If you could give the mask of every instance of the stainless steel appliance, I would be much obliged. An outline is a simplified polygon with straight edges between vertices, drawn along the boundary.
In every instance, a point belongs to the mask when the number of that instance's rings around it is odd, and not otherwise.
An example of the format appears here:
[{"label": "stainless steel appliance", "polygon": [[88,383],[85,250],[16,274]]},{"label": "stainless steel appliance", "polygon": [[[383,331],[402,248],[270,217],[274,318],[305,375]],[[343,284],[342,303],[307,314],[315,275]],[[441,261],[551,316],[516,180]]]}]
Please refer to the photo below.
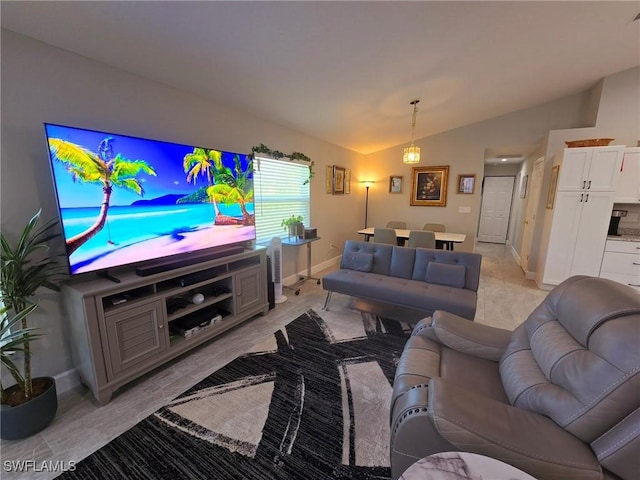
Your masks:
[{"label": "stainless steel appliance", "polygon": [[615,210],[615,208],[612,212],[608,233],[608,235],[614,236],[618,236],[622,235],[618,233],[619,223],[621,218],[627,216],[628,210]]}]

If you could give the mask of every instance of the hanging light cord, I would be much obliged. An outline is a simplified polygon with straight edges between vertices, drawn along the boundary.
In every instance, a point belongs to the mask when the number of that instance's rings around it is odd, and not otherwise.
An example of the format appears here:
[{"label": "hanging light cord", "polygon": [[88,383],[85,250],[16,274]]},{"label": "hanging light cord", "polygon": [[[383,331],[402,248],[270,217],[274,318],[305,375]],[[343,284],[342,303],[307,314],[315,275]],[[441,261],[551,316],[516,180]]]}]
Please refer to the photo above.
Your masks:
[{"label": "hanging light cord", "polygon": [[409,103],[414,106],[412,121],[412,131],[411,144],[413,144],[414,138],[416,120],[417,112],[418,111],[417,104],[418,104],[420,100],[416,99]]}]

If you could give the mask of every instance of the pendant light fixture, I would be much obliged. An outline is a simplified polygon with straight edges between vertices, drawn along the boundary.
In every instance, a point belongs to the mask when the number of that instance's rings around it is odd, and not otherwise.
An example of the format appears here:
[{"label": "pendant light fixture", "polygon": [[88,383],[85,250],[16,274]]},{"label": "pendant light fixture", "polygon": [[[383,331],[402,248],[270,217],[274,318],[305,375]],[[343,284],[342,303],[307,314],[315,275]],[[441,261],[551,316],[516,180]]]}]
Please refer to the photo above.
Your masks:
[{"label": "pendant light fixture", "polygon": [[414,134],[416,121],[416,117],[418,109],[417,106],[420,100],[418,99],[413,99],[410,103],[414,107],[413,111],[412,124],[412,129],[411,142],[410,146],[404,148],[403,163],[406,164],[416,164],[420,162],[420,147],[415,146],[413,142],[414,138]]}]

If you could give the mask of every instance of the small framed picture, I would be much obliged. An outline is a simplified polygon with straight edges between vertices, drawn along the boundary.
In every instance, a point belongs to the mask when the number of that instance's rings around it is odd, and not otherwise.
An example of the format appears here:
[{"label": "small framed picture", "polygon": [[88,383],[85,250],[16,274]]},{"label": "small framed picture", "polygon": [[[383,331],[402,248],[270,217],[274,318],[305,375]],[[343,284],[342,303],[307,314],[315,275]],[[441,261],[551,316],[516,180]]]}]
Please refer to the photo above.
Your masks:
[{"label": "small framed picture", "polygon": [[446,206],[446,202],[448,178],[449,166],[435,166],[431,167],[412,167],[412,179],[410,205],[415,206]]},{"label": "small framed picture", "polygon": [[475,174],[463,174],[458,176],[458,188],[457,193],[462,194],[473,194],[475,187]]},{"label": "small framed picture", "polygon": [[403,176],[390,176],[389,189],[389,193],[397,194],[402,193],[403,185]]},{"label": "small framed picture", "polygon": [[345,193],[344,187],[345,183],[345,167],[334,166],[333,169],[332,194],[337,195],[341,195]]},{"label": "small framed picture", "polygon": [[346,168],[345,172],[344,185],[344,193],[346,194],[350,194],[351,174],[351,170]]},{"label": "small framed picture", "polygon": [[328,194],[332,194],[333,192],[333,165],[327,165],[326,168],[326,193]]},{"label": "small framed picture", "polygon": [[553,209],[556,191],[560,166],[557,165],[552,167],[550,182],[549,189],[547,197],[546,208],[549,209]]}]

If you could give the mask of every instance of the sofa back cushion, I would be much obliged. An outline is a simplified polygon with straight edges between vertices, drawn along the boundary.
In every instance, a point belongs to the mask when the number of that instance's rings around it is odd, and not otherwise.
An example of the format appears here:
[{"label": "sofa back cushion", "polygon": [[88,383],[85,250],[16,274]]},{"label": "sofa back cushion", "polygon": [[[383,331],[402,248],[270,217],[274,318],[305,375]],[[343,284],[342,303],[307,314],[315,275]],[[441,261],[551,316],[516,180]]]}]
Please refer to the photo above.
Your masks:
[{"label": "sofa back cushion", "polygon": [[544,302],[535,309],[526,321],[515,330],[508,347],[500,362],[500,371],[505,391],[513,405],[547,416],[571,433],[586,442],[591,442],[606,432],[640,406],[640,298],[630,287],[608,280],[576,275],[566,280],[548,294]]}]

